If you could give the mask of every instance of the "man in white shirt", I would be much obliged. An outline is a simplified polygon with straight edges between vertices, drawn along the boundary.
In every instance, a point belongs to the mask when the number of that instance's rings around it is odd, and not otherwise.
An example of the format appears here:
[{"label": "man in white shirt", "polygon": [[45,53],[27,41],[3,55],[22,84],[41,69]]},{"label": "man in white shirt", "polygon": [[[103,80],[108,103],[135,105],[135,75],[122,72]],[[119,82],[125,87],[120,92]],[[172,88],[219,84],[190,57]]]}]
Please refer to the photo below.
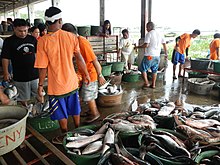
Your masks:
[{"label": "man in white shirt", "polygon": [[125,68],[129,70],[131,69],[131,66],[134,62],[133,58],[134,59],[132,51],[133,51],[134,47],[134,45],[135,45],[133,40],[129,38],[129,31],[127,29],[123,29],[122,32],[123,37],[120,40],[119,44],[119,48],[118,55],[121,56],[121,61],[124,62],[125,62]]},{"label": "man in white shirt", "polygon": [[[154,88],[156,87],[156,82],[158,66],[159,66],[160,58],[161,45],[162,43],[165,52],[166,58],[167,56],[167,49],[165,40],[163,36],[161,36],[159,32],[158,32],[154,29],[155,27],[153,22],[148,22],[147,25],[147,29],[148,33],[146,34],[144,44],[141,45],[134,48],[146,48],[146,50],[140,66],[139,69],[142,73],[142,74],[144,81],[143,89],[145,89],[149,87]],[[151,69],[152,75],[152,84],[149,84],[148,78],[147,77],[147,73],[149,69]]]}]

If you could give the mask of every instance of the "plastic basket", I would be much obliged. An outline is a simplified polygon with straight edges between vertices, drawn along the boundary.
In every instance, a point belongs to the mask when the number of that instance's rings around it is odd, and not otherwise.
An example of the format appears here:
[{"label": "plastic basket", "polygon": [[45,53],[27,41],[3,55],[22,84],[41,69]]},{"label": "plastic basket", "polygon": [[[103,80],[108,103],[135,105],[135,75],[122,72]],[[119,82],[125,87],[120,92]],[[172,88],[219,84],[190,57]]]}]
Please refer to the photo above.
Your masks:
[{"label": "plastic basket", "polygon": [[131,74],[127,73],[129,74],[125,74],[122,76],[122,80],[126,82],[138,82],[140,77],[140,75],[138,74]]},{"label": "plastic basket", "polygon": [[111,69],[112,65],[102,65],[102,75],[105,76],[110,76],[111,74]]},{"label": "plastic basket", "polygon": [[[192,78],[188,79],[188,87],[189,91],[190,91],[197,94],[201,95],[205,95],[209,94],[213,87],[215,83],[214,81],[210,80],[207,78]],[[200,82],[208,80],[207,81],[209,80],[211,82],[208,84],[198,84],[195,82]]]},{"label": "plastic basket", "polygon": [[57,120],[54,121],[50,119],[50,118],[49,114],[48,116],[42,117],[38,117],[28,118],[28,122],[33,128],[39,132],[47,132],[52,131],[59,128],[59,124]]},{"label": "plastic basket", "polygon": [[123,62],[115,62],[111,63],[107,63],[112,65],[111,71],[114,72],[119,72],[124,70],[124,67],[125,63]]},{"label": "plastic basket", "polygon": [[210,63],[210,60],[205,58],[196,58],[194,59],[190,59],[191,63],[191,69],[202,70],[207,70]]}]

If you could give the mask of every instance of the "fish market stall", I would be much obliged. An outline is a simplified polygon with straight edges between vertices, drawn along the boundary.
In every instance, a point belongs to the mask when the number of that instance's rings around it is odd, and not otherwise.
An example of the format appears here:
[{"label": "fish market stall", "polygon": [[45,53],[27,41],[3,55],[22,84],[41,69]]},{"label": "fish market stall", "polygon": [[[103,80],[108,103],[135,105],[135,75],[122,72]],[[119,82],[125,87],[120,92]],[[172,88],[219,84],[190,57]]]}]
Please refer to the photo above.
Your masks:
[{"label": "fish market stall", "polygon": [[[95,162],[94,164],[102,165],[109,164],[116,165],[124,163],[129,165],[142,164],[156,164],[183,165],[190,164],[188,165],[207,163],[215,165],[219,164],[220,160],[220,105],[206,106],[194,106],[188,107],[183,104],[177,102],[175,103],[164,99],[164,100],[154,100],[139,105],[135,110],[111,114],[104,119],[101,124],[90,129],[89,127],[81,127],[80,129],[76,129],[74,133],[68,133],[64,140],[64,147],[69,155],[71,155],[72,159],[76,164],[80,161],[86,161],[79,164],[85,164]],[[166,122],[163,122],[164,118]]]}]

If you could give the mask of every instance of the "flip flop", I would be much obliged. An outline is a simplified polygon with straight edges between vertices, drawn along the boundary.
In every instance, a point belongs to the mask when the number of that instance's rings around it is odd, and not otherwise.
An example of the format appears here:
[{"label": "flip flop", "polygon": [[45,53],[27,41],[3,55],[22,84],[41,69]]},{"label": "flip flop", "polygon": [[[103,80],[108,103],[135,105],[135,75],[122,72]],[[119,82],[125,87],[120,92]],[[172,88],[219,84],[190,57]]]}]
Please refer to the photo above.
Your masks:
[{"label": "flip flop", "polygon": [[150,87],[152,85],[148,84],[144,84],[142,87],[142,89],[146,89]]},{"label": "flip flop", "polygon": [[156,87],[157,86],[150,85],[150,88],[155,89]]},{"label": "flip flop", "polygon": [[88,111],[85,112],[79,115],[82,117],[87,117],[91,115],[92,114]]},{"label": "flip flop", "polygon": [[90,123],[94,122],[96,120],[100,117],[100,114],[99,114],[95,116],[92,115],[90,116],[86,119],[85,118],[85,123],[89,124]]},{"label": "flip flop", "polygon": [[64,135],[62,135],[60,136],[55,137],[52,139],[52,143],[55,144],[62,145],[63,143],[63,141]]}]

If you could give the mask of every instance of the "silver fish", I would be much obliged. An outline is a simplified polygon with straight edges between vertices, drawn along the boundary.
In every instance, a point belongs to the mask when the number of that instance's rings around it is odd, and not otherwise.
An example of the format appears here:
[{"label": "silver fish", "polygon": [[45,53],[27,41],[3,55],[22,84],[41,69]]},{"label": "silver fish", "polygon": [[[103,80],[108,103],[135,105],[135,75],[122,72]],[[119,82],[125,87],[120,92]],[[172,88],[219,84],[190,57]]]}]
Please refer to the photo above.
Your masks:
[{"label": "silver fish", "polygon": [[80,139],[73,141],[67,143],[66,146],[68,148],[80,148],[85,146],[97,140],[102,138],[103,136],[104,138],[104,134],[96,134],[91,136],[90,136],[86,138]]},{"label": "silver fish", "polygon": [[159,113],[158,111],[158,116],[166,116],[170,115],[170,113],[174,110],[175,106],[174,102],[169,102],[168,104],[160,108]]},{"label": "silver fish", "polygon": [[89,144],[82,152],[83,156],[85,154],[92,154],[100,150],[101,150],[102,146],[103,146],[102,141],[98,140],[100,141],[96,141],[94,142]]}]

